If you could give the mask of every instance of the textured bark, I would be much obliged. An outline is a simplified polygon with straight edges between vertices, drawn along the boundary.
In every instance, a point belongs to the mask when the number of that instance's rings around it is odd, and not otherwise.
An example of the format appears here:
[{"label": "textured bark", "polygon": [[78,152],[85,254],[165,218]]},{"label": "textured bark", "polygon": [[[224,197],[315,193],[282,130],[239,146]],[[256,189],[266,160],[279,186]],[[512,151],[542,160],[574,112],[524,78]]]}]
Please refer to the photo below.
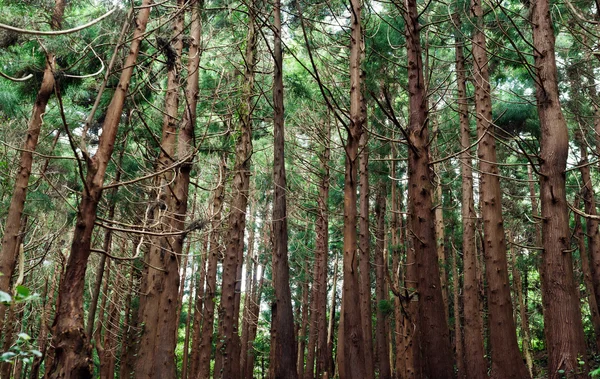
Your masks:
[{"label": "textured bark", "polygon": [[[200,287],[196,285],[196,281],[202,278],[195,270],[203,271],[204,261],[202,258],[199,266],[196,270],[195,263],[192,259],[192,269],[190,285],[190,289],[186,316],[184,340],[182,362],[181,379],[187,379],[189,371],[189,357],[190,355],[189,346],[191,334],[191,328],[193,308],[195,305],[195,299],[197,299],[197,292]],[[201,307],[197,312],[201,313]],[[187,255],[189,253],[189,248],[188,249]],[[190,245],[192,244],[188,244],[188,248]],[[206,252],[206,249],[202,250]]]},{"label": "textured bark", "polygon": [[[368,162],[369,158],[368,137],[367,133],[362,133],[359,144],[359,173],[360,177],[359,222],[359,272],[360,300],[364,345],[365,363],[367,376],[364,379],[374,379],[375,373],[375,369],[373,355],[374,351],[373,344],[372,307],[371,280],[371,264],[369,219],[370,215],[369,198],[370,191],[369,186],[369,181]],[[362,105],[362,111],[366,113],[366,105]],[[366,114],[362,116],[366,123]]]},{"label": "textured bark", "polygon": [[[93,338],[93,329],[96,312],[106,263],[107,254],[101,254],[96,274],[96,279],[88,311],[88,314],[86,326],[86,334],[90,340]],[[114,220],[116,205],[117,200],[118,186],[111,189],[109,210],[107,216],[107,220]],[[102,248],[104,252],[111,253],[112,235],[112,229],[106,229]],[[116,183],[120,182],[121,174],[121,170],[117,170],[114,181]],[[122,149],[119,155],[119,167],[121,167],[122,160],[125,149]]]},{"label": "textured bark", "polygon": [[600,302],[600,288],[600,223],[597,218],[597,210],[595,201],[595,197],[591,175],[586,142],[584,140],[580,130],[576,130],[576,138],[580,150],[581,158],[578,165],[581,176],[582,191],[582,196],[584,203],[585,213],[593,217],[586,217],[586,234],[588,243],[587,250],[582,251],[582,254],[589,255],[588,263],[590,270],[593,289],[592,293],[595,297],[596,309],[591,312],[599,313],[598,305]]},{"label": "textured bark", "polygon": [[[255,253],[254,244],[255,246],[256,230],[256,224],[252,222],[248,240],[248,251],[245,266],[246,264],[245,294],[243,311],[242,324],[241,350],[240,359],[240,367],[241,371],[240,378],[245,378],[247,362],[250,351],[250,347],[248,339],[249,335],[251,317],[250,314],[252,301],[254,301],[253,294],[256,289],[257,281],[257,275],[258,257]],[[254,216],[253,212],[255,201],[250,206],[250,214]]]},{"label": "textured bark", "polygon": [[298,349],[297,354],[297,362],[298,378],[303,378],[304,376],[305,349],[306,345],[306,334],[308,326],[308,318],[309,296],[309,289],[308,280],[305,280],[303,284],[302,293],[301,315],[299,323],[300,326],[298,331],[297,340]]},{"label": "textured bark", "polygon": [[323,379],[333,378],[335,375],[335,361],[333,355],[333,350],[334,328],[335,320],[336,298],[336,294],[338,274],[338,262],[337,257],[334,263],[334,272],[331,293],[330,315],[327,332],[327,343],[326,347],[327,359],[327,364],[323,374]]},{"label": "textured bark", "polygon": [[453,249],[454,252],[452,260],[453,284],[453,298],[454,320],[454,338],[455,354],[457,373],[457,379],[465,379],[465,363],[463,331],[461,325],[461,317],[460,290],[460,282],[458,268],[458,257],[459,255],[457,250]]},{"label": "textured bark", "polygon": [[119,82],[107,110],[96,154],[87,160],[88,166],[83,194],[78,207],[76,224],[70,253],[65,273],[59,289],[58,307],[54,324],[54,333],[53,344],[55,348],[55,357],[49,378],[91,378],[91,350],[84,330],[83,319],[83,294],[86,270],[90,251],[92,234],[96,217],[96,210],[102,194],[102,188],[107,167],[112,154],[126,96],[150,13],[151,0],[144,0],[139,11],[129,53],[124,64]]},{"label": "textured bark", "polygon": [[568,134],[567,125],[561,110],[557,81],[557,73],[554,43],[555,39],[548,0],[533,0],[531,11],[533,30],[534,58],[536,70],[536,97],[541,130],[540,173],[540,180],[543,252],[540,271],[541,277],[546,345],[548,353],[548,375],[550,379],[560,378],[559,370],[563,370],[568,377],[585,377],[587,370],[578,365],[578,359],[586,360],[586,351],[580,309],[574,277],[570,241],[569,219],[566,198],[565,171],[568,152]]},{"label": "textured bark", "polygon": [[[19,163],[12,196],[5,222],[0,253],[0,291],[10,293],[10,284],[17,262],[19,250],[19,237],[22,219],[33,162],[33,155],[37,145],[42,126],[47,104],[53,92],[55,81],[54,77],[55,57],[51,52],[46,55],[46,64],[41,84],[37,94],[27,131],[20,155]],[[3,328],[6,310],[6,305],[0,304],[0,332]],[[57,1],[56,7],[63,2]]]},{"label": "textured bark", "polygon": [[[440,379],[453,377],[453,366],[448,324],[445,315],[437,255],[432,200],[432,174],[429,167],[430,158],[429,151],[427,96],[423,76],[423,65],[421,53],[418,13],[416,0],[405,0],[405,33],[407,42],[409,109],[409,120],[408,135],[409,141],[408,180],[409,226],[412,236],[410,257],[414,255],[414,261],[408,260],[407,281],[406,287],[415,287],[417,292],[411,303],[418,303],[418,315],[411,314],[411,322],[417,323],[418,341],[413,338],[411,342],[420,353],[421,378]],[[419,373],[412,373],[407,377],[419,377]]]},{"label": "textured bark", "polygon": [[583,229],[581,223],[581,217],[576,216],[575,223],[575,236],[577,239],[578,247],[581,259],[582,270],[584,282],[587,290],[589,304],[592,322],[595,333],[595,339],[596,347],[600,346],[600,317],[595,296],[588,256],[588,252],[586,248]]},{"label": "textured bark", "polygon": [[[127,296],[125,314],[125,321],[122,330],[123,339],[122,343],[120,365],[119,374],[119,378],[131,378],[134,370],[134,363],[137,345],[136,341],[138,333],[138,313],[139,307],[133,304],[133,298],[132,291],[130,291]],[[129,288],[136,291],[139,289],[139,270],[132,264],[129,280]]]},{"label": "textured bark", "polygon": [[385,222],[386,200],[387,190],[385,182],[381,182],[378,189],[375,210],[375,217],[377,221],[375,253],[376,289],[377,318],[376,333],[377,358],[379,379],[392,379],[389,356],[389,352],[388,329],[387,330],[388,318],[382,309],[382,304],[388,301],[388,292],[386,286],[386,274],[387,268],[386,259],[387,259],[384,245],[386,233],[385,226]]},{"label": "textured bark", "polygon": [[[153,375],[164,378],[174,378],[176,374],[174,351],[176,346],[178,325],[177,306],[179,283],[179,256],[174,245],[176,237],[155,237],[145,257],[145,266],[143,271],[140,297],[139,322],[143,325],[135,367],[135,378],[147,378]],[[181,64],[181,55],[183,46],[182,35],[184,24],[183,0],[177,0],[178,14],[172,22],[172,39],[164,43],[163,49],[170,48],[172,53],[167,56],[167,80],[160,152],[156,166],[157,171],[163,170],[174,163],[178,139],[177,131]],[[182,229],[174,228],[178,214],[175,209],[174,184],[181,175],[169,170],[156,177],[158,183],[157,205],[154,212],[154,222],[158,224],[157,233]]]},{"label": "textured bark", "polygon": [[343,243],[343,270],[342,311],[338,336],[338,367],[340,378],[345,379],[366,379],[368,370],[365,355],[365,342],[362,321],[360,301],[360,291],[358,271],[357,218],[357,198],[359,142],[362,134],[365,114],[364,107],[364,99],[361,93],[363,78],[361,67],[361,47],[363,40],[363,33],[361,23],[362,2],[358,0],[351,0],[351,32],[350,55],[350,124],[347,128],[347,136],[345,146],[344,216]]},{"label": "textured bark", "polygon": [[[480,311],[482,305],[480,295],[479,281],[477,271],[477,252],[475,238],[475,230],[476,217],[473,193],[473,175],[471,154],[473,149],[462,151],[460,156],[462,184],[461,191],[461,216],[463,233],[462,238],[463,264],[463,296],[464,318],[464,370],[463,374],[468,379],[487,378],[487,363],[485,359],[485,354],[483,336],[483,320]],[[466,95],[466,74],[464,52],[464,43],[461,37],[457,37],[456,46],[456,64],[458,100],[461,141],[461,148],[466,149],[471,145],[468,106]],[[456,331],[457,335],[456,339],[457,347],[460,342],[460,331],[457,326]],[[463,360],[457,348],[457,360]],[[462,379],[460,370],[458,377]],[[454,315],[458,314],[456,307]],[[460,20],[456,20],[458,26]]]},{"label": "textured bark", "polygon": [[[260,305],[262,289],[264,283],[265,265],[263,261],[261,264],[261,274],[257,286],[253,286],[252,296],[252,300],[250,304],[249,313],[248,345],[248,353],[245,370],[245,375],[247,375],[241,379],[253,379],[254,375],[255,353],[253,349],[253,343],[257,335],[258,321],[260,314]],[[263,225],[263,245],[266,249],[270,244],[269,226],[270,224],[266,218]],[[264,368],[263,370],[263,377],[264,375]],[[269,212],[265,212],[266,215]]]},{"label": "textured bark", "polygon": [[273,177],[274,191],[272,228],[273,232],[272,271],[272,278],[274,293],[274,300],[271,306],[272,315],[271,332],[270,363],[269,370],[271,379],[293,379],[298,378],[295,337],[290,285],[288,254],[288,230],[286,193],[287,189],[285,164],[284,115],[283,60],[281,42],[281,32],[282,34],[280,0],[275,0],[274,7],[274,47],[273,51],[274,65],[273,99],[274,113],[274,146]]},{"label": "textured bark", "polygon": [[220,321],[216,354],[215,373],[215,378],[227,379],[239,377],[239,373],[231,370],[238,368],[240,348],[240,341],[238,333],[238,323],[239,297],[235,294],[239,284],[238,277],[241,273],[244,244],[244,238],[250,178],[250,160],[252,153],[252,118],[255,70],[257,59],[256,55],[257,33],[253,5],[250,4],[248,32],[246,42],[244,84],[242,90],[242,102],[238,110],[240,117],[240,127],[235,150],[235,159],[232,186],[232,197],[231,210],[228,221],[228,238],[224,255],[222,289],[219,316]]},{"label": "textured bark", "polygon": [[113,379],[115,375],[116,361],[116,349],[117,345],[116,341],[117,331],[116,329],[118,325],[120,315],[121,303],[121,299],[119,293],[120,274],[116,270],[116,277],[112,287],[113,289],[113,293],[112,300],[108,309],[108,321],[106,324],[104,339],[102,345],[102,350],[100,377],[102,379]]},{"label": "textured bark", "polygon": [[527,313],[525,305],[522,286],[523,286],[520,272],[517,266],[517,253],[511,244],[512,273],[513,281],[513,287],[517,297],[517,301],[519,308],[519,316],[522,335],[522,347],[525,360],[529,373],[529,377],[533,377],[533,362],[529,345],[530,341],[530,333],[528,323]]},{"label": "textured bark", "polygon": [[[221,225],[221,216],[225,191],[224,188],[224,180],[222,180],[214,191],[212,205],[212,215],[209,250],[207,256],[206,283],[204,293],[204,304],[201,315],[197,306],[195,315],[194,326],[193,349],[190,372],[190,378],[209,378],[210,372],[210,363],[214,324],[214,314],[216,294],[217,268],[221,251],[220,245]],[[226,172],[226,163],[225,156],[222,156],[220,164],[220,177],[224,179]],[[197,302],[201,300],[197,296]]]},{"label": "textured bark", "polygon": [[473,47],[476,118],[479,141],[478,157],[481,174],[480,181],[481,211],[483,221],[485,264],[487,283],[487,298],[492,367],[491,374],[493,378],[526,378],[528,373],[519,351],[512,306],[506,254],[507,250],[502,215],[502,202],[497,163],[494,125],[492,123],[492,107],[486,47],[486,38],[484,32],[483,10],[480,0],[472,0],[472,10],[477,20],[477,27],[473,35]]},{"label": "textured bark", "polygon": [[[327,348],[327,266],[329,249],[328,218],[329,178],[330,143],[331,131],[329,121],[323,125],[322,138],[324,144],[323,149],[319,155],[320,168],[319,193],[317,201],[318,211],[315,227],[316,238],[315,261],[311,304],[314,304],[311,315],[309,342],[307,361],[307,369],[305,373],[305,379],[321,378],[326,367],[328,359]],[[313,373],[313,352],[316,357],[316,367]],[[316,351],[314,347],[316,341]]]},{"label": "textured bark", "polygon": [[[402,278],[404,270],[401,270],[401,258],[402,250],[405,246],[402,232],[403,226],[403,219],[401,214],[402,196],[402,191],[398,191],[398,185],[394,182],[391,189],[391,239],[392,261],[392,278],[390,283],[395,289],[399,289],[402,283]],[[394,378],[399,379],[404,378],[406,370],[405,365],[405,356],[408,356],[407,351],[404,345],[404,328],[405,316],[399,292],[394,298],[394,340],[396,348],[395,355],[395,360],[393,366]],[[397,154],[396,149],[392,146],[392,158],[391,173],[392,177],[396,177],[396,158]]]}]

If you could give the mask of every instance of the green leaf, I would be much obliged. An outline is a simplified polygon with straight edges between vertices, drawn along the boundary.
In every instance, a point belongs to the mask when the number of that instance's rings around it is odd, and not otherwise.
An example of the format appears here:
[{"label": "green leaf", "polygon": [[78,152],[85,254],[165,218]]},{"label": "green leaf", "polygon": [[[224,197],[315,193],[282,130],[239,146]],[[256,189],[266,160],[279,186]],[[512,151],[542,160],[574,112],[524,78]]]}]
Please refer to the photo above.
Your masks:
[{"label": "green leaf", "polygon": [[3,353],[0,357],[0,361],[4,361],[5,362],[11,359],[17,355],[13,352],[9,352],[11,351]]},{"label": "green leaf", "polygon": [[40,358],[42,357],[42,353],[38,350],[34,349],[31,349],[30,352],[34,355]]},{"label": "green leaf", "polygon": [[25,298],[29,296],[30,294],[30,289],[27,287],[20,285],[16,287],[16,293],[21,297]]},{"label": "green leaf", "polygon": [[24,341],[28,341],[32,339],[31,338],[28,334],[24,333],[19,333],[18,336],[18,338],[24,340]]}]

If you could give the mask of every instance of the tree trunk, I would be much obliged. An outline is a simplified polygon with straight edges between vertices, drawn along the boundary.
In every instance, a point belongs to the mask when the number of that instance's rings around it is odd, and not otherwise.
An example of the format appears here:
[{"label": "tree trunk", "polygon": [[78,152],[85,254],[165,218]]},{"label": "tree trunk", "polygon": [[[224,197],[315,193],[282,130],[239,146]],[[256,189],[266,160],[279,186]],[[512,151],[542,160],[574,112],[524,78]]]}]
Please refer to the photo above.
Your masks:
[{"label": "tree trunk", "polygon": [[[253,286],[252,299],[249,310],[248,348],[248,353],[245,370],[245,374],[246,376],[241,379],[253,379],[254,377],[255,352],[253,348],[253,343],[257,334],[258,322],[260,314],[260,306],[262,289],[264,282],[265,270],[266,266],[263,261],[261,264],[261,274],[257,285]],[[269,242],[269,224],[266,218],[263,221],[263,245],[266,249],[270,245]],[[268,211],[265,211],[265,215],[267,215]]]},{"label": "tree trunk", "polygon": [[376,335],[379,379],[392,379],[389,357],[389,345],[387,329],[388,315],[384,313],[383,304],[388,302],[388,292],[385,284],[387,267],[386,260],[386,253],[384,247],[385,238],[386,234],[385,225],[386,201],[387,189],[385,182],[381,182],[378,189],[375,210],[375,217],[377,221],[375,255],[376,279],[376,294],[377,314]]},{"label": "tree trunk", "polygon": [[238,282],[238,275],[241,271],[244,244],[245,220],[250,179],[250,160],[252,152],[252,121],[255,69],[257,60],[256,53],[257,40],[254,1],[249,7],[249,22],[246,42],[244,84],[242,90],[242,101],[238,111],[240,115],[240,128],[235,150],[235,159],[232,186],[232,197],[231,210],[228,221],[228,239],[224,256],[222,289],[220,307],[219,339],[217,344],[215,370],[215,378],[224,379],[239,377],[239,372],[232,372],[232,368],[237,368],[236,362],[239,363],[240,342],[238,334],[238,308],[239,296],[235,296]]},{"label": "tree trunk", "polygon": [[[359,222],[359,273],[360,299],[363,335],[364,341],[365,367],[367,375],[364,379],[374,379],[375,369],[373,355],[374,350],[373,343],[371,280],[370,276],[371,268],[370,238],[369,221],[370,214],[369,211],[369,182],[368,161],[369,157],[368,138],[368,134],[364,133],[360,136],[359,149],[360,201]],[[363,104],[361,110],[366,113],[366,111],[366,104]],[[366,123],[366,114],[363,119]]]},{"label": "tree trunk", "polygon": [[273,175],[274,193],[272,227],[273,231],[272,274],[272,279],[274,291],[274,301],[271,305],[272,314],[270,360],[270,378],[275,379],[294,379],[299,377],[296,365],[296,350],[293,315],[289,276],[288,251],[288,233],[286,193],[287,189],[285,163],[283,76],[283,58],[281,44],[281,32],[282,34],[280,0],[275,0],[274,11],[274,44],[273,55],[275,68],[274,72],[273,93],[274,117],[274,148]]},{"label": "tree trunk", "polygon": [[[192,321],[193,306],[195,306],[195,300],[198,296],[196,292],[201,288],[196,285],[196,281],[202,279],[202,277],[197,271],[204,271],[204,260],[200,258],[201,260],[198,268],[196,270],[194,260],[192,260],[192,271],[190,281],[190,287],[187,312],[186,317],[183,351],[182,364],[181,379],[187,379],[189,371],[189,346],[191,330],[190,326]],[[201,308],[195,312],[199,313],[201,312]],[[205,248],[202,252],[206,252]],[[190,243],[188,247],[192,244]]]},{"label": "tree trunk", "polygon": [[[155,237],[145,258],[146,264],[143,271],[140,299],[139,322],[143,325],[135,367],[135,377],[140,379],[155,376],[165,378],[173,378],[177,375],[174,356],[177,340],[178,321],[177,317],[179,280],[179,256],[174,245],[176,237]],[[183,0],[177,0],[178,14],[173,21],[172,29],[173,37],[168,41],[159,43],[159,48],[171,50],[171,55],[166,54],[167,82],[162,130],[161,147],[156,168],[158,172],[174,163],[178,138],[177,132],[181,59],[184,21]],[[181,175],[179,172],[167,171],[156,178],[158,184],[157,205],[154,213],[155,222],[159,225],[157,232],[179,230],[174,228],[175,220],[180,215],[175,211],[176,200],[173,195],[175,184]],[[191,77],[198,69],[194,68],[189,71]]]},{"label": "tree trunk", "polygon": [[531,11],[533,30],[534,58],[536,70],[536,98],[541,130],[540,173],[540,190],[541,194],[543,249],[541,271],[542,295],[546,343],[548,354],[548,374],[550,379],[555,379],[561,376],[558,370],[563,370],[571,377],[585,377],[587,370],[578,365],[578,360],[586,361],[586,351],[579,303],[574,278],[570,241],[569,218],[566,197],[565,171],[568,152],[568,134],[567,125],[562,113],[559,97],[554,43],[555,39],[548,0],[533,0]]},{"label": "tree trunk", "polygon": [[[309,294],[308,275],[305,276],[306,279],[303,284],[302,293],[302,304],[301,319],[299,323],[300,327],[298,333],[297,343],[298,347],[297,356],[297,362],[298,378],[303,378],[304,376],[305,349],[306,345],[306,334],[308,326],[308,316],[309,298]],[[307,270],[304,271],[308,274]]]},{"label": "tree trunk", "polygon": [[[430,160],[429,151],[427,96],[423,78],[423,66],[420,41],[420,28],[416,0],[405,0],[405,33],[407,42],[409,109],[410,114],[408,131],[409,147],[408,171],[409,226],[412,236],[411,251],[409,255],[415,258],[407,261],[407,287],[417,288],[412,302],[418,304],[418,314],[411,313],[411,322],[417,323],[418,341],[414,337],[411,342],[415,349],[420,349],[420,366],[422,378],[440,379],[453,377],[453,366],[448,324],[445,316],[437,254],[432,201],[432,180],[429,165]],[[419,377],[419,373],[413,373],[408,377]]]},{"label": "tree trunk", "polygon": [[[120,365],[119,378],[130,379],[134,371],[134,364],[137,344],[136,341],[138,334],[138,311],[139,307],[134,304],[131,292],[127,295],[125,315],[125,322],[122,329],[123,338],[122,343]],[[139,280],[138,268],[137,268],[132,264],[130,276],[129,288],[138,290],[139,286],[138,284]]]},{"label": "tree trunk", "polygon": [[361,22],[362,3],[358,0],[351,0],[351,33],[350,56],[350,123],[347,127],[347,137],[345,145],[344,215],[343,244],[343,274],[342,309],[338,337],[338,367],[340,378],[347,379],[362,379],[367,378],[368,372],[365,350],[365,342],[362,324],[359,278],[358,274],[357,215],[357,199],[359,142],[362,134],[365,114],[364,107],[364,99],[361,92],[362,88],[363,78],[361,67],[361,46],[363,42],[363,34]]},{"label": "tree trunk", "polygon": [[96,210],[101,197],[105,173],[112,154],[126,96],[148,20],[151,8],[151,0],[144,0],[140,8],[130,49],[117,87],[107,110],[96,155],[87,158],[88,167],[84,189],[78,209],[75,231],[64,277],[60,284],[59,292],[58,307],[54,324],[54,333],[53,344],[55,348],[55,357],[49,378],[90,378],[92,374],[91,369],[91,350],[84,330],[83,319],[83,294],[87,264],[90,252],[92,234],[96,218]]},{"label": "tree trunk", "polygon": [[[335,319],[336,299],[338,272],[338,261],[337,256],[334,265],[334,271],[332,287],[331,294],[330,315],[327,332],[327,343],[326,347],[327,359],[327,364],[325,369],[323,373],[323,378],[326,379],[333,378],[335,375],[335,361],[333,355],[334,331]],[[341,326],[338,328],[341,329]]]},{"label": "tree trunk", "polygon": [[256,214],[254,213],[255,203],[254,197],[250,206],[250,214],[254,221],[250,224],[248,242],[248,249],[245,266],[246,266],[245,293],[242,321],[241,350],[240,357],[240,378],[246,378],[246,364],[249,352],[249,345],[248,341],[250,324],[249,325],[250,317],[249,313],[253,297],[252,295],[255,290],[257,270],[258,262],[258,258],[255,254],[255,250],[254,248],[256,236]]},{"label": "tree trunk", "polygon": [[[48,101],[53,92],[55,83],[54,75],[55,63],[55,56],[49,52],[46,57],[46,64],[41,84],[35,102],[20,156],[18,171],[14,185],[13,192],[4,227],[4,234],[1,242],[0,259],[0,290],[9,293],[11,280],[16,266],[19,252],[19,233],[21,226],[23,213],[33,162],[33,155],[37,145]],[[3,330],[6,310],[6,305],[0,304],[0,331]],[[61,1],[57,1],[57,8]]]},{"label": "tree trunk", "polygon": [[[190,372],[190,377],[194,379],[201,378],[209,378],[210,374],[210,362],[213,338],[214,320],[214,313],[216,294],[217,268],[221,251],[220,243],[221,227],[221,216],[225,191],[224,188],[225,184],[226,166],[225,154],[221,159],[219,170],[222,179],[215,190],[213,195],[212,214],[209,249],[207,255],[206,284],[204,294],[205,297],[201,315],[197,307],[194,319],[194,326],[193,349]],[[197,303],[201,300],[197,296]],[[200,324],[202,320],[202,325],[200,330]]]},{"label": "tree trunk", "polygon": [[492,368],[491,374],[493,378],[526,378],[528,374],[519,351],[513,314],[510,291],[506,253],[507,250],[502,217],[502,201],[497,164],[494,127],[492,123],[492,108],[485,35],[484,30],[483,10],[480,0],[472,0],[472,10],[478,25],[473,34],[473,55],[475,70],[474,80],[477,130],[480,139],[478,153],[481,176],[480,182],[481,210],[483,220],[485,263],[488,288],[487,295]]},{"label": "tree trunk", "polygon": [[[481,306],[479,280],[477,270],[477,253],[475,237],[476,227],[475,229],[476,217],[473,193],[473,175],[471,154],[472,148],[462,152],[460,156],[461,163],[462,191],[461,211],[463,232],[462,239],[463,263],[463,289],[464,325],[464,356],[465,370],[463,374],[468,379],[487,378],[487,363],[485,359],[485,353],[483,337],[483,320],[480,312]],[[461,149],[467,149],[471,144],[467,97],[466,96],[466,74],[464,52],[464,42],[461,37],[457,37],[456,46],[456,63],[458,100],[461,140]],[[457,344],[459,344],[459,338],[460,330],[457,329]],[[457,348],[457,361],[464,357],[459,357]],[[457,17],[457,25],[460,25],[460,21]],[[455,308],[455,318],[457,313]]]},{"label": "tree trunk", "polygon": [[[305,379],[321,378],[326,368],[327,362],[327,315],[327,265],[329,249],[328,226],[329,169],[330,151],[329,143],[330,137],[330,126],[328,120],[323,126],[322,135],[317,137],[325,142],[323,148],[319,155],[320,170],[319,181],[319,193],[317,201],[317,219],[315,225],[316,240],[315,245],[315,260],[313,276],[312,299],[313,308],[311,310],[310,331],[308,345],[307,361],[305,373]],[[315,371],[314,361],[316,356],[317,365]]]}]

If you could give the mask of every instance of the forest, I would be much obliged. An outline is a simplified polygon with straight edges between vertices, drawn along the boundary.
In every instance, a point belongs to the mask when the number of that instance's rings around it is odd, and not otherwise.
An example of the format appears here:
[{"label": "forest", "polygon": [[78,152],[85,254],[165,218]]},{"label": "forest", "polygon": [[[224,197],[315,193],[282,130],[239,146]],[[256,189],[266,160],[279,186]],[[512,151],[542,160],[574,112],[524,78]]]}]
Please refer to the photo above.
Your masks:
[{"label": "forest", "polygon": [[167,379],[451,379],[600,378],[600,215],[596,201],[600,188],[600,80],[600,0],[0,0],[0,379],[154,378]]}]

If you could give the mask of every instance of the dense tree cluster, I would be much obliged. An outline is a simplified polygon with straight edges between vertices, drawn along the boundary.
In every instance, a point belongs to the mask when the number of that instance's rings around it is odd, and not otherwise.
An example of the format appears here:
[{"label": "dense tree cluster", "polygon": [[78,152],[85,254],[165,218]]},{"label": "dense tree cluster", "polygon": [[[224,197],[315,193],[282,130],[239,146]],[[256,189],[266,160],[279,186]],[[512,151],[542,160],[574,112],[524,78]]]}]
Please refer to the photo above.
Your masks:
[{"label": "dense tree cluster", "polygon": [[0,297],[0,378],[125,378],[240,379],[263,378],[308,379],[581,378],[600,377],[600,219],[595,199],[600,175],[600,97],[595,75],[599,72],[600,3],[588,0],[549,1],[293,0],[0,0]]}]

